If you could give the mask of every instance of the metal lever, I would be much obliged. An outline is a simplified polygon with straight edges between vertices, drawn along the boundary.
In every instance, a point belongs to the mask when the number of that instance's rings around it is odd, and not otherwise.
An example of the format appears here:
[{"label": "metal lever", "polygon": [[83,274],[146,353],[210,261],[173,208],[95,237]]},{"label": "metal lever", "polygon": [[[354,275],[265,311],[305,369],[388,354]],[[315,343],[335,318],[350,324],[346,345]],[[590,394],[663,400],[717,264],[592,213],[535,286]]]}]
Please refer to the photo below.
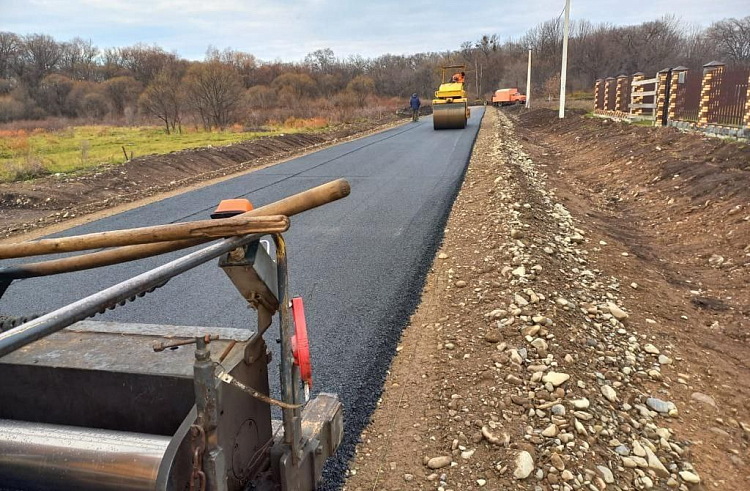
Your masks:
[{"label": "metal lever", "polygon": [[218,340],[220,335],[212,335],[208,334],[200,338],[196,338],[184,340],[170,341],[155,341],[152,347],[155,352],[161,352],[167,349],[174,348],[181,346],[193,344],[197,344],[199,339],[202,339],[204,343],[209,344],[213,340]]}]

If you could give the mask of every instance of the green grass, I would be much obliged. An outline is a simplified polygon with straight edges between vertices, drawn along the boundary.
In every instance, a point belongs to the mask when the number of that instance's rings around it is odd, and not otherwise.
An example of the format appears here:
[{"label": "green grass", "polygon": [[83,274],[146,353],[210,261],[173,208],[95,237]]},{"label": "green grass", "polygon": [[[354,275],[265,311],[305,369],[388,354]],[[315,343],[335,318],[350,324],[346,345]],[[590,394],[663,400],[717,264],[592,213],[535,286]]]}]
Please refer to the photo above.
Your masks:
[{"label": "green grass", "polygon": [[218,146],[276,134],[302,131],[298,129],[280,128],[272,131],[254,132],[232,131],[228,130],[207,132],[191,130],[178,134],[167,135],[161,127],[151,127],[77,126],[54,132],[39,130],[31,132],[8,130],[0,131],[0,182],[27,179],[50,173],[70,173],[102,164],[119,164],[125,161],[124,149],[135,157],[151,154],[162,154],[185,149],[211,145]]}]

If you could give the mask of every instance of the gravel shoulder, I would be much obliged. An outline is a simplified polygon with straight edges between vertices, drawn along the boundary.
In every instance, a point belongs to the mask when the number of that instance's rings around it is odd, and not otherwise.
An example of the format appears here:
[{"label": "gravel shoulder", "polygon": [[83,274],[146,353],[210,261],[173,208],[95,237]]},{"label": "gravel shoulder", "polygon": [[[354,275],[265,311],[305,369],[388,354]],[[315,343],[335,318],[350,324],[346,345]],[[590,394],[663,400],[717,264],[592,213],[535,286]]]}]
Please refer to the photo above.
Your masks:
[{"label": "gravel shoulder", "polygon": [[[469,489],[590,490],[619,489],[744,489],[750,486],[748,443],[750,436],[750,369],[748,365],[748,266],[747,148],[684,134],[591,121],[573,114],[562,124],[542,112],[521,116],[489,109],[485,115],[461,191],[447,223],[444,240],[426,280],[421,303],[404,332],[378,404],[348,472],[345,490]],[[702,158],[710,147],[714,172],[705,172]]]}]

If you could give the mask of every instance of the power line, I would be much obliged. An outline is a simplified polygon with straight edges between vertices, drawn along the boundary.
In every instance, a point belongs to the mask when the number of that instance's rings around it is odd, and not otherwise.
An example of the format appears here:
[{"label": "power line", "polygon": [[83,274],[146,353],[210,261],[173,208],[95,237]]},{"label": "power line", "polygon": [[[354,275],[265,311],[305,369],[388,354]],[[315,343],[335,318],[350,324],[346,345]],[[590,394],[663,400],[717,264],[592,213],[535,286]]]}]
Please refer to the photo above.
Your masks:
[{"label": "power line", "polygon": [[565,10],[566,7],[564,5],[563,7],[560,14],[558,16],[556,20],[557,21],[559,21],[563,14],[564,14]]}]

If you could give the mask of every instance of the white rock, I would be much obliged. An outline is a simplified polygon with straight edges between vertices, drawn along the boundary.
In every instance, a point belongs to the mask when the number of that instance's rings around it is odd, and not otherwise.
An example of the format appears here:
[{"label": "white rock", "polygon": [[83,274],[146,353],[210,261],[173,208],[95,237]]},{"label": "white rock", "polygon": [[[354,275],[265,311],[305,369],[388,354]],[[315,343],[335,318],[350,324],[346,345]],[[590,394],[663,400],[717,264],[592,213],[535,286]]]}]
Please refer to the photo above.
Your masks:
[{"label": "white rock", "polygon": [[558,432],[558,428],[555,424],[551,424],[541,432],[542,436],[546,437],[551,438],[556,436]]},{"label": "white rock", "polygon": [[515,460],[516,467],[514,471],[514,477],[517,479],[525,479],[531,474],[534,469],[534,462],[532,457],[530,453],[526,451],[521,451],[517,456]]},{"label": "white rock", "polygon": [[615,402],[617,399],[617,395],[615,389],[608,385],[604,385],[601,387],[601,391],[605,398],[611,402]]},{"label": "white rock", "polygon": [[440,259],[446,259],[450,256],[449,255],[443,252],[441,252],[438,257]]},{"label": "white rock", "polygon": [[588,399],[584,398],[581,399],[573,400],[572,399],[571,404],[577,409],[585,409],[589,407],[590,403]]},{"label": "white rock", "polygon": [[431,469],[439,469],[450,465],[451,461],[451,456],[437,456],[439,457],[434,457],[428,460],[427,466]]},{"label": "white rock", "polygon": [[656,355],[660,354],[660,351],[652,344],[646,344],[644,347],[644,351],[648,352],[647,353]]},{"label": "white rock", "polygon": [[537,349],[541,351],[547,351],[548,347],[548,346],[547,342],[543,339],[539,338],[536,338],[531,344]]},{"label": "white rock", "polygon": [[612,472],[608,467],[601,465],[596,466],[596,467],[600,474],[603,479],[604,479],[605,483],[610,484],[614,483],[614,477]]},{"label": "white rock", "polygon": [[628,318],[630,316],[615,304],[611,302],[607,302],[607,306],[610,312],[617,320],[622,321]]},{"label": "white rock", "polygon": [[642,445],[636,440],[634,440],[633,443],[633,454],[639,457],[645,457],[646,453]]},{"label": "white rock", "polygon": [[569,374],[558,372],[553,372],[551,371],[544,375],[542,381],[546,383],[550,383],[556,387],[561,385],[571,378]]},{"label": "white rock", "polygon": [[648,446],[644,447],[647,455],[648,467],[656,472],[656,474],[662,477],[669,477],[670,474],[658,458]]},{"label": "white rock", "polygon": [[687,482],[695,484],[700,483],[700,477],[697,475],[691,472],[687,471],[680,471],[679,474],[682,479]]}]

